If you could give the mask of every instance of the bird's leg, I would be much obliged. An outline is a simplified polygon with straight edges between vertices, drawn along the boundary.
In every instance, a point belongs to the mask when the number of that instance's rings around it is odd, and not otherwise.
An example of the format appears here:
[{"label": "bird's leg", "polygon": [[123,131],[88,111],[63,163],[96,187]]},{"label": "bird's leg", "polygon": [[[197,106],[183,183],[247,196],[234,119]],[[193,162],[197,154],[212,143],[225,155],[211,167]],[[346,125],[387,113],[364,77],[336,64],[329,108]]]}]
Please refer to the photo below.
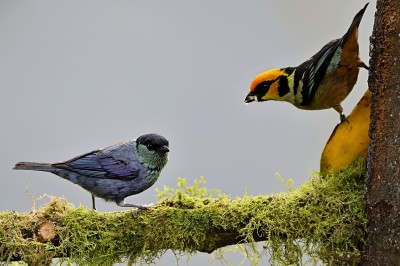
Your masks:
[{"label": "bird's leg", "polygon": [[97,211],[96,210],[95,201],[95,197],[92,193],[92,206],[93,210]]}]

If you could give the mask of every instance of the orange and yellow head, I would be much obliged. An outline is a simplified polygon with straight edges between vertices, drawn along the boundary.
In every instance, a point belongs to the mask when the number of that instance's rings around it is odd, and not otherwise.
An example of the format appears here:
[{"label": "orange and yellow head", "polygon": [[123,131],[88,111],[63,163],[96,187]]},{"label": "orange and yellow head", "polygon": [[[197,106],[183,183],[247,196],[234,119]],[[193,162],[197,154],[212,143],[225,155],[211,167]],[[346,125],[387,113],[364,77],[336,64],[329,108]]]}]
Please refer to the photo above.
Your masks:
[{"label": "orange and yellow head", "polygon": [[289,74],[283,69],[274,69],[258,74],[253,81],[250,87],[250,91],[243,102],[249,103],[253,101],[258,101],[258,102],[270,100],[285,100],[281,98],[291,91],[288,86],[288,78]]}]

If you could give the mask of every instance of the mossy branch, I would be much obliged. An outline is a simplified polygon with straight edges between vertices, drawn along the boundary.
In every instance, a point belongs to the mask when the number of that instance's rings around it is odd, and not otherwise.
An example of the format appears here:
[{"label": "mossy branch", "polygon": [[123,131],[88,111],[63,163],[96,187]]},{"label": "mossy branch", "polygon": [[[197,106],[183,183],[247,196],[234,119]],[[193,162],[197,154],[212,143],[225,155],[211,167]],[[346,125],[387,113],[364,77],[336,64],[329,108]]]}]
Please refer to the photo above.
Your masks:
[{"label": "mossy branch", "polygon": [[[365,174],[365,160],[361,159],[355,164],[344,171],[325,179],[316,174],[306,183],[294,191],[267,196],[246,196],[235,199],[222,195],[216,198],[204,197],[210,195],[204,189],[182,186],[177,190],[167,189],[159,194],[168,198],[161,201],[155,208],[144,210],[132,217],[132,211],[114,212],[96,212],[82,207],[76,208],[65,201],[55,198],[46,206],[36,211],[26,213],[0,212],[0,261],[22,260],[32,264],[47,264],[57,257],[84,265],[110,265],[119,261],[138,262],[152,262],[169,249],[180,252],[192,253],[198,251],[209,253],[224,246],[242,243],[253,243],[257,241],[265,241],[265,248],[271,252],[272,262],[287,264],[298,264],[306,253],[311,259],[331,263],[355,263],[359,257],[359,248],[363,245],[366,220],[364,213],[363,186]],[[51,224],[55,227],[55,235],[51,233]],[[45,229],[41,229],[43,223],[47,224]]]}]

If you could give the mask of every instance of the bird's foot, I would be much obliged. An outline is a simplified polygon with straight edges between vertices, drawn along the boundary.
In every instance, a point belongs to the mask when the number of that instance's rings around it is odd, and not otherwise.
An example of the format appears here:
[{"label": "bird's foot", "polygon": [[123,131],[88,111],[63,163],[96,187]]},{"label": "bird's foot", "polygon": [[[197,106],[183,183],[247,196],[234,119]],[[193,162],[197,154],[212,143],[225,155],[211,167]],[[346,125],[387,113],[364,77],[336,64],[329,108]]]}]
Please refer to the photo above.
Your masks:
[{"label": "bird's foot", "polygon": [[359,66],[359,67],[366,68],[364,69],[369,70],[369,66],[367,66],[364,62],[360,61]]},{"label": "bird's foot", "polygon": [[340,115],[340,117],[341,123],[345,121],[349,124],[348,118],[346,117],[347,116],[342,113]]},{"label": "bird's foot", "polygon": [[116,204],[121,207],[133,207],[138,209],[133,212],[133,216],[134,216],[142,210],[145,209],[150,208],[154,206],[154,204],[152,203],[145,205],[133,204],[129,203],[125,203],[123,199],[122,201],[117,201]]},{"label": "bird's foot", "polygon": [[143,209],[154,207],[155,204],[153,203],[149,203],[151,204],[144,205],[140,205],[142,210]]},{"label": "bird's foot", "polygon": [[138,208],[134,211],[133,211],[132,215],[133,217],[137,215],[140,212],[145,209],[151,208],[155,205],[152,203],[145,205],[136,205],[136,208]]}]

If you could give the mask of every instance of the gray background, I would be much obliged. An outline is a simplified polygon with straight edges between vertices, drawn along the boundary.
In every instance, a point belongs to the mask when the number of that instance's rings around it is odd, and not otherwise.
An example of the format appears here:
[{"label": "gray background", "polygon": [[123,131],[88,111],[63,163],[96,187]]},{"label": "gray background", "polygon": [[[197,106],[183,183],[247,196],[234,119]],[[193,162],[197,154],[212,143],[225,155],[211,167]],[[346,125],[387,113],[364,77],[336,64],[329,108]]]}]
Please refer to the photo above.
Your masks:
[{"label": "gray background", "polygon": [[[17,161],[53,162],[68,159],[85,152],[135,138],[144,133],[157,132],[170,140],[170,160],[157,183],[142,194],[130,197],[127,201],[144,204],[155,201],[155,188],[161,188],[165,185],[176,187],[176,177],[186,177],[189,184],[201,176],[205,176],[207,188],[218,188],[232,197],[241,196],[245,193],[255,195],[287,191],[274,174],[278,171],[285,179],[293,178],[297,187],[310,178],[311,171],[318,170],[321,152],[332,130],[339,121],[339,116],[334,110],[302,111],[286,103],[272,102],[244,105],[243,101],[253,77],[260,72],[277,67],[296,66],[310,57],[329,41],[342,36],[348,28],[354,16],[364,5],[366,1],[322,1],[318,0],[296,1],[93,1],[4,1],[0,2],[0,108],[1,124],[0,179],[0,210],[29,211],[32,204],[30,196],[25,193],[27,183],[30,193],[36,197],[46,193],[57,196],[64,196],[75,205],[91,206],[90,195],[79,187],[49,173],[10,170]],[[371,1],[360,27],[360,56],[368,65],[368,46],[373,24],[375,1]],[[343,105],[347,115],[367,88],[367,71],[361,70],[357,84]],[[115,204],[98,200],[98,210],[103,211],[121,211]],[[201,254],[195,256],[189,264],[194,265],[208,262],[210,256]],[[159,264],[175,263],[175,258],[170,254],[160,259]],[[45,204],[47,199],[37,204]]]}]

